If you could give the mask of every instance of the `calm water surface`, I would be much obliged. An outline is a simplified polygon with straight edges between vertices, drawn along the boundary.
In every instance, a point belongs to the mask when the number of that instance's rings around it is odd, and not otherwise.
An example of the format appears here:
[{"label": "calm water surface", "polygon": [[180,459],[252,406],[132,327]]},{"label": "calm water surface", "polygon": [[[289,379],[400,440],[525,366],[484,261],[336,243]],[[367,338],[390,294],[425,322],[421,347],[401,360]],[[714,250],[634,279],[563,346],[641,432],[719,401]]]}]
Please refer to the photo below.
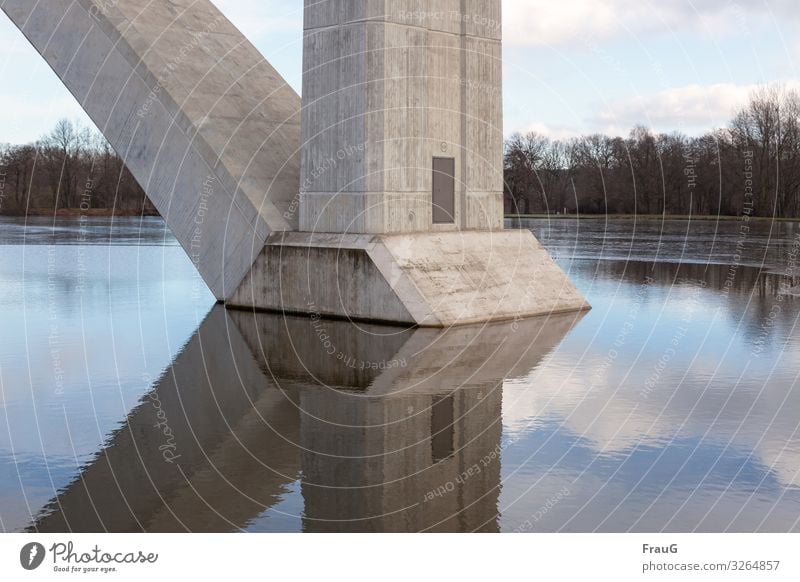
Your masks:
[{"label": "calm water surface", "polygon": [[0,528],[5,531],[690,531],[800,531],[800,339],[797,333],[800,223],[754,224],[748,232],[738,222],[516,221],[513,226],[533,229],[595,306],[588,314],[444,331],[410,330],[227,311],[217,306],[161,220],[21,221],[0,218]]}]

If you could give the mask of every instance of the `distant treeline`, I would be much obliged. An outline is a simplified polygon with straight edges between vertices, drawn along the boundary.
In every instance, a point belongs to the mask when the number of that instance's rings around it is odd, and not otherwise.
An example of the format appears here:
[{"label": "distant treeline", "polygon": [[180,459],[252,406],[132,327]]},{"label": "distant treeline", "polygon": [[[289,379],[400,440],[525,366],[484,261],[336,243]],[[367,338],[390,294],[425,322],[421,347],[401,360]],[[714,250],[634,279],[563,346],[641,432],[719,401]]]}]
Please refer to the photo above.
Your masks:
[{"label": "distant treeline", "polygon": [[[755,92],[726,128],[716,130],[695,138],[678,133],[656,134],[644,127],[635,127],[626,138],[596,134],[565,140],[553,140],[534,132],[514,135],[506,141],[504,158],[506,210],[509,214],[555,214],[559,213],[604,214],[644,214],[753,216],[791,218],[800,218],[800,92],[777,87],[766,87]],[[62,119],[50,133],[35,143],[23,145],[0,145],[0,214],[158,214],[117,154],[99,133]]]},{"label": "distant treeline", "polygon": [[747,106],[737,113],[728,126],[699,137],[689,137],[680,133],[655,134],[643,127],[634,128],[627,138],[593,135],[565,140],[552,140],[535,133],[513,135],[505,144],[506,211],[511,214],[563,213],[600,214],[643,214],[752,216],[795,218],[800,217],[800,93],[777,87],[761,88],[753,94]]},{"label": "distant treeline", "polygon": [[55,214],[78,215],[123,215],[158,214],[120,158],[99,133],[62,119],[50,133],[35,143],[23,145],[0,145],[0,215],[51,215]]}]

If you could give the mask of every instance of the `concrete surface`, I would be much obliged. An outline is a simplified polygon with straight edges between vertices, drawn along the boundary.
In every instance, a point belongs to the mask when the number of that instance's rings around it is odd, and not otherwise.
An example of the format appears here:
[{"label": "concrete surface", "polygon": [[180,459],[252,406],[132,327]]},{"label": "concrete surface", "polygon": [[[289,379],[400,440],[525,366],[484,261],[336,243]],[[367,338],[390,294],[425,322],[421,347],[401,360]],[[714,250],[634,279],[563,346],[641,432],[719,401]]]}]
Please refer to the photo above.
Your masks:
[{"label": "concrete surface", "polygon": [[[317,232],[388,234],[450,230],[498,230],[503,228],[503,141],[502,72],[500,0],[440,0],[422,3],[417,0],[306,0],[303,90],[303,148],[301,170],[301,231]],[[432,162],[434,157],[454,158],[456,165],[456,219],[454,225],[434,225],[432,218]]]},{"label": "concrete surface", "polygon": [[505,320],[589,309],[587,302],[532,234],[526,231],[503,231],[494,233],[479,232],[437,233],[406,235],[351,235],[286,233],[272,237],[250,273],[228,304],[233,307],[301,313],[431,327],[444,327],[488,321]]}]

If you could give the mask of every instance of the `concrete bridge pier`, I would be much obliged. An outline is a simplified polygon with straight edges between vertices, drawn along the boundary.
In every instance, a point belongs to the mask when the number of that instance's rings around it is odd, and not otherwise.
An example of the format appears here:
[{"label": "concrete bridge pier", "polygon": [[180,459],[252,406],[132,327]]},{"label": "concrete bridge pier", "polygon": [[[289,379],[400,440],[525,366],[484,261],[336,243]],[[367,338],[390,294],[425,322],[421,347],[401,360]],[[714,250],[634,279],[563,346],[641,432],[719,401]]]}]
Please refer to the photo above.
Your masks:
[{"label": "concrete bridge pier", "polygon": [[233,307],[436,327],[520,318],[589,308],[584,298],[529,232],[503,230],[502,0],[437,0],[435,10],[415,0],[305,0],[303,101],[210,0],[2,0],[1,7],[55,71],[125,162],[187,252],[217,299]]},{"label": "concrete bridge pier", "polygon": [[587,309],[589,305],[529,231],[504,231],[503,200],[502,20],[500,0],[446,0],[436,4],[436,10],[421,10],[418,2],[371,0],[305,0],[305,18],[301,164],[298,233],[272,234],[253,268],[228,303],[233,306],[439,327]]}]

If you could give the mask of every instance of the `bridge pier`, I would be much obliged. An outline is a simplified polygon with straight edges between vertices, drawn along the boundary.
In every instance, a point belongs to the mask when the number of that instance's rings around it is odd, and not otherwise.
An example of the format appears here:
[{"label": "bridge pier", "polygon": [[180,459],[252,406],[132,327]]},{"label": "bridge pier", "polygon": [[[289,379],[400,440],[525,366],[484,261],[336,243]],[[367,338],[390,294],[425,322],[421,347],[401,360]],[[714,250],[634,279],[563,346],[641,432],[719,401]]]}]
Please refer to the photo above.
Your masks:
[{"label": "bridge pier", "polygon": [[501,0],[444,1],[436,12],[414,10],[415,2],[406,0],[389,4],[379,0],[306,0],[299,214],[300,233],[273,234],[240,288],[229,301],[230,305],[434,327],[439,327],[587,309],[587,302],[529,232],[503,230],[503,145]]},{"label": "bridge pier", "polygon": [[230,306],[438,327],[586,309],[589,305],[530,233],[503,231],[502,29],[500,0],[440,0],[435,11],[421,11],[414,0],[305,0],[303,101],[210,0],[51,0],[44,2],[5,0],[1,7],[55,71],[123,159],[189,255],[216,298]]}]

